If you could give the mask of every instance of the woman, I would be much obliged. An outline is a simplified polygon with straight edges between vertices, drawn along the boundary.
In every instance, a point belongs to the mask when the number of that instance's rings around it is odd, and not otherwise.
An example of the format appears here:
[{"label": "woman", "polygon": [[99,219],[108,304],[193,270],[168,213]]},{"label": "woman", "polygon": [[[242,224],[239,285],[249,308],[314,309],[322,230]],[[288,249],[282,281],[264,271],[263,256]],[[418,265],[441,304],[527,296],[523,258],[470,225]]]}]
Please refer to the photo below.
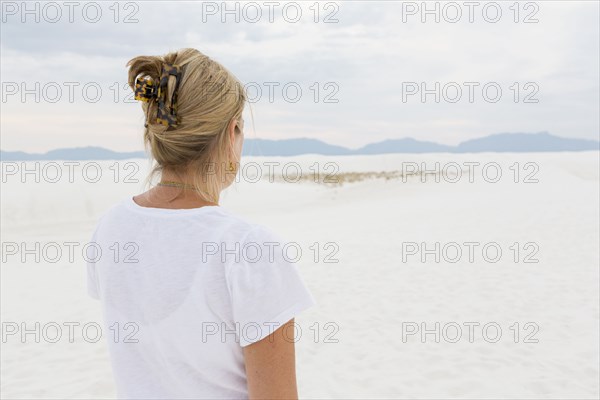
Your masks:
[{"label": "woman", "polygon": [[103,214],[92,237],[99,254],[88,265],[88,292],[101,301],[113,370],[119,397],[141,399],[296,398],[294,316],[316,303],[304,284],[295,265],[284,258],[280,248],[285,244],[268,228],[244,220],[219,205],[219,193],[234,181],[242,151],[244,122],[242,118],[246,97],[242,84],[220,64],[195,49],[184,49],[162,57],[140,56],[129,61],[129,82],[145,113],[144,141],[155,163],[148,182],[159,173],[161,181],[145,193],[124,199]]}]

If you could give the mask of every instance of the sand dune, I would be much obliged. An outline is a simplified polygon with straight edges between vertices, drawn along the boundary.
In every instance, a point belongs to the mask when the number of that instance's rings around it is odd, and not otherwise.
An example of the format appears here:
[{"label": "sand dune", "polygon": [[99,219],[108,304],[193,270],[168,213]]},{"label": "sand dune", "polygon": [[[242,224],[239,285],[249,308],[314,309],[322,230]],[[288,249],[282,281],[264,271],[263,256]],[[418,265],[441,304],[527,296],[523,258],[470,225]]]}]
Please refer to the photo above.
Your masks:
[{"label": "sand dune", "polygon": [[[297,342],[299,391],[302,398],[495,398],[534,399],[599,398],[599,368],[599,160],[597,152],[532,154],[428,154],[424,155],[251,157],[244,160],[244,179],[225,192],[221,205],[251,220],[268,225],[288,240],[298,242],[302,248],[301,271],[320,305],[297,318],[303,336]],[[66,249],[65,242],[86,243],[98,216],[110,205],[141,190],[140,182],[127,182],[125,176],[143,179],[146,162],[136,160],[100,163],[103,178],[92,184],[75,172],[74,181],[22,182],[20,174],[4,175],[1,197],[3,257],[1,270],[3,342],[1,360],[3,398],[111,398],[115,395],[104,336],[95,342],[94,323],[101,323],[100,306],[85,294],[85,264],[79,252],[70,261],[65,254],[52,263],[53,249]],[[47,251],[37,263],[32,255],[13,254],[11,245],[35,247],[36,242]],[[272,178],[249,168],[277,162]],[[35,323],[40,322],[40,343],[32,332],[21,338],[21,324],[35,332]],[[62,328],[62,337],[53,344],[57,324]],[[69,322],[74,328],[73,343],[68,338]],[[324,175],[338,180],[324,183]],[[302,170],[300,179],[292,172]]]}]

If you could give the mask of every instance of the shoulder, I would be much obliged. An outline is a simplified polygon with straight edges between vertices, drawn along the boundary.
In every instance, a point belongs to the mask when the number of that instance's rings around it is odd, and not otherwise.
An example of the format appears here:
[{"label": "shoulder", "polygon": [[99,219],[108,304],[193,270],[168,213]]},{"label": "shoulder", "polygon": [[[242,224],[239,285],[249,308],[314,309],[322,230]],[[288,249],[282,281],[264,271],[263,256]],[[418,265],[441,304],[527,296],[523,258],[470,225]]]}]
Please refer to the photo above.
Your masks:
[{"label": "shoulder", "polygon": [[231,231],[237,232],[239,237],[243,242],[270,241],[281,241],[282,237],[271,228],[263,224],[238,215],[226,209],[222,208],[218,212],[223,218],[228,220],[228,224],[232,227]]},{"label": "shoulder", "polygon": [[96,223],[94,231],[94,235],[98,231],[105,222],[105,221],[110,219],[116,217],[125,204],[125,201],[121,201],[112,205],[108,208],[101,211],[96,219]]},{"label": "shoulder", "polygon": [[273,243],[282,244],[284,239],[280,234],[276,232],[272,229],[262,224],[256,223],[252,223],[245,238],[244,242],[251,242],[264,244],[265,243]]}]

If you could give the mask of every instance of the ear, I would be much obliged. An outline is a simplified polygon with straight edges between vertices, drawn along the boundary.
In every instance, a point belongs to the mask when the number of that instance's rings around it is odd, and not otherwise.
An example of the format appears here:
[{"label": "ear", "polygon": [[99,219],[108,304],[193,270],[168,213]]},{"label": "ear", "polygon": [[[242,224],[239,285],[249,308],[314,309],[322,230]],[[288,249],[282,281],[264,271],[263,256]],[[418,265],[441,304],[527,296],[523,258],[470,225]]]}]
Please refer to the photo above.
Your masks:
[{"label": "ear", "polygon": [[233,145],[235,142],[235,132],[238,122],[238,120],[236,119],[232,119],[229,124],[228,127],[228,133],[230,137],[230,143]]}]

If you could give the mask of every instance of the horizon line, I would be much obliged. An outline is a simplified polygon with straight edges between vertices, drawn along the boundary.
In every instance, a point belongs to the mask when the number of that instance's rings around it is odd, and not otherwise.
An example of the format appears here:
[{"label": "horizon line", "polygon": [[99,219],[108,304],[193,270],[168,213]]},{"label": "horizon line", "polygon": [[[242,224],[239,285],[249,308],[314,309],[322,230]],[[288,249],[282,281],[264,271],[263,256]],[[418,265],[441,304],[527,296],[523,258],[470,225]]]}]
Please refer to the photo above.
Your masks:
[{"label": "horizon line", "polygon": [[[280,142],[296,140],[311,140],[319,142],[329,146],[341,147],[346,150],[353,151],[357,151],[371,145],[382,143],[388,141],[412,140],[417,142],[431,144],[445,147],[449,149],[456,148],[465,143],[476,140],[502,135],[528,135],[532,136],[539,135],[547,135],[558,139],[595,142],[600,144],[600,134],[599,140],[583,138],[570,138],[562,136],[557,136],[553,135],[547,131],[539,131],[534,133],[520,132],[507,132],[495,133],[475,138],[464,140],[455,145],[444,144],[429,140],[420,140],[413,137],[391,138],[383,139],[376,142],[368,143],[357,148],[352,148],[337,144],[333,144],[317,138],[307,137],[301,137],[277,139],[265,138],[251,138],[245,137],[243,142],[254,140],[270,141],[275,142]],[[61,147],[48,150],[44,152],[32,152],[25,150],[7,150],[0,148],[1,152],[16,152],[25,153],[29,155],[43,155],[53,151],[62,150],[68,150],[92,148],[102,149],[118,153],[129,153],[146,152],[145,148],[137,150],[116,150],[98,145],[89,145],[87,146]]]}]

